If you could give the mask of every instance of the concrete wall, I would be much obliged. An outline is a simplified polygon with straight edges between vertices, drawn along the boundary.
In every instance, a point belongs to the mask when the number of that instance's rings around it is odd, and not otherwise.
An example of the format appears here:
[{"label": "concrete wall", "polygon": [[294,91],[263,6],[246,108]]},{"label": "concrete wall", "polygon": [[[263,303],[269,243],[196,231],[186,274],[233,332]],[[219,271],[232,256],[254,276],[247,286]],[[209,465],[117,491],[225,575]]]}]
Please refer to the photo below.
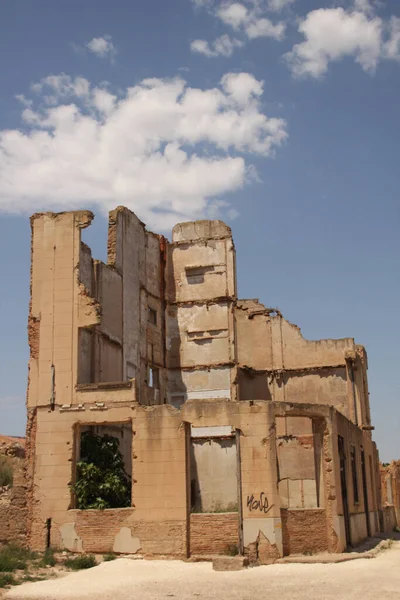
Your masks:
[{"label": "concrete wall", "polygon": [[[367,537],[367,517],[366,513],[367,507],[370,530],[372,536],[376,531],[377,525],[375,516],[371,517],[371,512],[374,516],[379,509],[379,500],[376,495],[375,491],[378,487],[377,474],[377,456],[370,432],[361,430],[338,413],[336,420],[336,433],[344,439],[345,454],[346,458],[345,462],[348,506],[349,511],[351,540],[352,545],[356,545]],[[358,502],[355,501],[354,484],[351,461],[351,451],[353,447],[356,460],[356,475],[358,491]],[[365,464],[366,494],[364,496],[363,472],[361,458],[364,450]],[[343,515],[343,504],[340,492],[338,499],[338,513]],[[339,479],[337,484],[339,492],[342,490]]]},{"label": "concrete wall", "polygon": [[[55,214],[50,212],[32,216],[32,264],[31,277],[32,295],[29,319],[29,340],[31,351],[29,370],[28,403],[30,407],[54,404],[77,404],[76,386],[82,384],[125,381],[136,378],[138,398],[145,404],[162,403],[165,397],[165,331],[164,298],[165,238],[146,231],[144,225],[127,209],[120,207],[110,213],[107,265],[92,259],[90,249],[81,242],[81,230],[89,225],[94,216],[88,211]],[[159,387],[156,393],[148,388],[148,374],[151,367],[160,368]],[[155,323],[149,320],[150,307],[156,312]]]},{"label": "concrete wall", "polygon": [[278,483],[282,507],[293,509],[305,508],[310,509],[323,505],[323,494],[320,488],[322,464],[322,432],[313,432],[313,419],[301,417],[278,417],[276,421],[277,431]]},{"label": "concrete wall", "polygon": [[238,504],[237,457],[235,438],[207,438],[191,439],[190,450],[191,512],[228,512],[237,510]]},{"label": "concrete wall", "polygon": [[[190,553],[191,522],[190,511],[190,455],[188,443],[190,427],[222,427],[240,431],[240,457],[241,505],[244,550],[252,559],[262,562],[271,562],[283,554],[281,499],[277,491],[277,449],[280,437],[276,433],[276,419],[287,419],[292,429],[297,418],[319,420],[324,423],[322,488],[324,511],[315,514],[326,516],[326,545],[331,552],[341,549],[344,544],[338,520],[337,462],[333,453],[337,413],[321,405],[292,405],[281,403],[251,402],[234,403],[222,400],[188,401],[180,411],[167,405],[147,407],[119,400],[110,403],[111,398],[120,395],[118,390],[98,391],[96,396],[97,404],[86,403],[79,409],[58,408],[53,411],[39,408],[34,418],[37,431],[36,455],[33,464],[33,481],[29,540],[32,548],[43,549],[46,538],[46,519],[52,518],[51,544],[77,551],[116,551],[185,556]],[[133,429],[132,458],[132,508],[100,511],[75,511],[68,485],[72,478],[75,459],[74,450],[76,431],[89,423],[107,427],[111,423],[123,423]],[[95,524],[100,515],[105,534],[100,536]],[[228,451],[232,475],[234,471],[233,453]],[[292,525],[293,535],[298,538],[301,530]],[[302,517],[305,523],[311,517],[313,509]],[[233,498],[235,481],[232,476],[231,494]],[[210,468],[204,471],[210,482]]]},{"label": "concrete wall", "polygon": [[[119,207],[109,214],[108,265],[92,259],[90,249],[80,241],[81,229],[89,225],[94,215],[87,211],[57,214],[45,213],[32,216],[32,297],[29,325],[31,352],[29,394],[29,406],[76,403],[75,385],[136,379],[138,401],[151,405],[174,400],[174,395],[183,396],[183,401],[201,393],[207,397],[252,399],[331,404],[359,425],[370,426],[366,351],[351,339],[308,341],[303,338],[299,329],[284,319],[279,312],[268,309],[255,300],[236,301],[235,251],[229,227],[218,221],[204,221],[176,225],[170,245],[162,237],[147,231],[143,223],[129,210]],[[149,385],[150,369],[158,369],[157,388]],[[229,370],[229,382],[221,380],[221,367]],[[192,378],[193,368],[201,372]]]},{"label": "concrete wall", "polygon": [[239,300],[235,309],[235,319],[237,331],[237,349],[239,398],[244,400],[252,397],[267,400],[323,404],[332,405],[358,425],[370,426],[369,402],[367,378],[367,361],[365,349],[361,346],[356,346],[353,339],[307,341],[302,337],[300,329],[283,318],[279,311],[267,308],[255,300]]},{"label": "concrete wall", "polygon": [[[39,409],[35,416],[37,439],[32,491],[30,544],[33,549],[44,549],[46,535],[45,524],[47,518],[52,518],[52,545],[79,551],[111,551],[117,547],[121,536],[135,552],[182,555],[188,554],[187,527],[189,515],[188,478],[187,423],[197,426],[227,426],[243,431],[241,440],[243,519],[245,545],[257,544],[260,531],[276,553],[282,553],[279,500],[276,491],[276,472],[275,441],[270,433],[273,414],[271,405],[260,403],[253,406],[222,401],[209,401],[187,402],[181,411],[165,405],[146,408],[123,402],[108,404],[110,398],[119,392],[107,392],[102,395],[107,408],[95,410],[93,405],[87,404],[79,411],[66,409],[51,411]],[[100,424],[130,422],[134,433],[132,453],[132,474],[133,478],[132,509],[101,511],[101,526],[109,532],[101,537],[95,527],[95,511],[72,510],[71,494],[68,485],[73,475],[74,455],[74,434],[77,424],[83,425],[87,422]],[[258,504],[261,495],[267,499],[269,509],[265,512]],[[145,522],[154,535],[151,540],[148,532],[142,540],[142,531],[146,530]]]},{"label": "concrete wall", "polygon": [[219,398],[234,399],[236,395],[233,367],[235,363],[235,327],[233,309],[236,291],[235,253],[230,228],[218,221],[199,221],[201,222],[180,224],[174,227],[172,243],[168,245],[168,257],[166,274],[167,284],[166,340],[168,375],[168,401],[177,406],[188,399],[197,398]]}]

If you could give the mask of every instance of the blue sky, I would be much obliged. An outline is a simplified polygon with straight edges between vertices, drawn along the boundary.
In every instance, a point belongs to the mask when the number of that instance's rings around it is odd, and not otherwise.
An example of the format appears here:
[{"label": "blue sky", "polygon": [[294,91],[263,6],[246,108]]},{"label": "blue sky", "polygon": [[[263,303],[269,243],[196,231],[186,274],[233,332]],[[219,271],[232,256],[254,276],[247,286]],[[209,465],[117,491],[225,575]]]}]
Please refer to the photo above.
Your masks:
[{"label": "blue sky", "polygon": [[300,326],[306,339],[353,337],[368,348],[371,410],[382,460],[400,457],[400,389],[397,369],[400,362],[398,312],[400,304],[399,257],[399,182],[400,4],[394,2],[291,0],[246,0],[223,3],[211,0],[84,1],[4,0],[1,6],[0,35],[2,90],[0,97],[0,264],[2,285],[0,299],[0,432],[23,435],[28,352],[26,334],[29,293],[30,214],[39,210],[93,209],[97,217],[84,236],[98,258],[106,258],[106,212],[118,204],[128,205],[153,229],[167,233],[174,222],[202,217],[221,218],[232,226],[236,245],[240,297],[257,297],[268,306],[279,307],[288,320]]}]

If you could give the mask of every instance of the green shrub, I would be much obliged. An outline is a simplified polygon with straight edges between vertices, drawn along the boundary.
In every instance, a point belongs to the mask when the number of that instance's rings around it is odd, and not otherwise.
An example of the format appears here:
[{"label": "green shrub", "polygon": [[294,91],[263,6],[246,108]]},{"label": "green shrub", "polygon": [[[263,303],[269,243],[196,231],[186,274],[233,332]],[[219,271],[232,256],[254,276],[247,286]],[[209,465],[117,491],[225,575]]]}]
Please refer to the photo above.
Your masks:
[{"label": "green shrub", "polygon": [[108,553],[103,556],[103,559],[105,562],[115,560],[117,557],[117,555],[113,553]]},{"label": "green shrub", "polygon": [[119,439],[109,435],[97,435],[89,431],[82,433],[81,442],[81,459],[77,464],[77,480],[72,489],[76,496],[77,508],[82,509],[99,509],[128,507],[131,503],[131,482],[125,471],[123,457],[119,449]]},{"label": "green shrub", "polygon": [[12,585],[16,583],[16,582],[13,576],[9,573],[2,573],[4,574],[0,574],[0,588],[3,588],[7,586],[8,585]]},{"label": "green shrub", "polygon": [[18,569],[25,569],[27,566],[27,561],[37,557],[37,553],[31,551],[15,544],[9,544],[0,549],[0,572],[12,572]]},{"label": "green shrub", "polygon": [[97,565],[96,559],[94,555],[89,554],[85,555],[77,556],[72,558],[68,558],[64,563],[67,568],[74,570],[78,570],[91,568]]},{"label": "green shrub", "polygon": [[12,486],[13,482],[13,471],[12,466],[6,457],[0,455],[0,486]]},{"label": "green shrub", "polygon": [[237,556],[239,553],[239,549],[237,545],[235,544],[229,544],[226,546],[225,553],[226,555],[231,556]]},{"label": "green shrub", "polygon": [[51,548],[47,548],[43,555],[43,556],[40,562],[40,566],[51,566],[51,567],[55,566],[56,562],[53,549]]},{"label": "green shrub", "polygon": [[36,576],[28,574],[27,574],[22,577],[21,582],[33,582],[42,581],[46,579],[46,577],[40,576]]}]

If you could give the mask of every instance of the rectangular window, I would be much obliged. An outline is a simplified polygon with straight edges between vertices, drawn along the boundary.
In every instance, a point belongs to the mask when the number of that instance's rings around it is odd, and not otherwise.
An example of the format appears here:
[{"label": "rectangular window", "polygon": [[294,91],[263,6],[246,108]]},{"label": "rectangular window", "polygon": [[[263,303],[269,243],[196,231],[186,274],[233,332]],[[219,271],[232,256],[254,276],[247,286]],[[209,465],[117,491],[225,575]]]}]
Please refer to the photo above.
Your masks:
[{"label": "rectangular window", "polygon": [[393,505],[393,499],[392,480],[390,474],[386,479],[386,486],[387,498],[387,502],[389,505]]},{"label": "rectangular window", "polygon": [[185,268],[186,276],[188,284],[200,284],[204,283],[206,274],[212,273],[216,268],[212,265],[206,265],[204,266],[186,266]]},{"label": "rectangular window", "polygon": [[148,386],[155,389],[159,389],[160,385],[159,384],[159,369],[155,367],[150,367],[149,369],[149,373]]},{"label": "rectangular window", "polygon": [[170,404],[176,408],[180,409],[183,405],[185,402],[185,395],[181,394],[170,394],[169,399],[169,404]]},{"label": "rectangular window", "polygon": [[219,339],[228,337],[228,329],[225,328],[221,329],[200,330],[190,331],[186,331],[188,341],[195,341],[195,342],[214,339],[219,338]]},{"label": "rectangular window", "polygon": [[80,509],[98,509],[131,507],[132,466],[132,425],[130,421],[125,423],[110,423],[99,425],[81,425],[77,427],[76,434],[75,461],[75,475],[72,487],[73,497],[73,507]]},{"label": "rectangular window", "polygon": [[157,325],[157,311],[152,308],[149,307],[148,312],[148,322],[154,325]]},{"label": "rectangular window", "polygon": [[374,485],[373,469],[372,464],[372,458],[373,457],[369,456],[369,462],[370,480],[370,486],[373,487]]},{"label": "rectangular window", "polygon": [[226,427],[197,427],[191,429],[190,450],[190,501],[192,513],[215,513],[238,512],[237,469],[237,459],[236,440],[231,427]]},{"label": "rectangular window", "polygon": [[354,503],[357,504],[359,503],[359,498],[358,483],[357,472],[356,455],[356,451],[355,446],[351,446],[350,455],[351,466],[353,485]]}]

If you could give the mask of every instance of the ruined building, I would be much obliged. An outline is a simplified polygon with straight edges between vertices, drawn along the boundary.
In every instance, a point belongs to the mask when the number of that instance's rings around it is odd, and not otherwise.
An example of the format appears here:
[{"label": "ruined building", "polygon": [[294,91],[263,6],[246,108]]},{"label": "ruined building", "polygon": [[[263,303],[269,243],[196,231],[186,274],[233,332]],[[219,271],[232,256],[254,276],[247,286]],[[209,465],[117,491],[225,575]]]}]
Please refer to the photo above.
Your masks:
[{"label": "ruined building", "polygon": [[381,520],[382,518],[381,528],[385,531],[391,531],[400,527],[400,460],[392,460],[391,463],[384,465],[380,464],[381,484],[381,497],[382,503]]},{"label": "ruined building", "polygon": [[[175,225],[171,241],[146,230],[144,225],[130,210],[120,207],[110,213],[107,265],[93,258],[90,250],[81,240],[81,230],[90,225],[93,215],[88,211],[37,214],[32,217],[31,302],[29,320],[30,361],[29,366],[27,447],[28,539],[31,547],[38,550],[50,545],[75,551],[135,553],[181,557],[222,553],[233,547],[262,563],[269,563],[286,554],[323,551],[338,552],[380,530],[379,469],[376,448],[371,438],[366,351],[351,339],[309,341],[277,311],[265,307],[256,300],[238,300],[236,290],[235,251],[230,228],[220,221],[199,221]],[[131,484],[131,505],[102,510],[78,508],[73,488],[84,432],[117,437]]]}]

